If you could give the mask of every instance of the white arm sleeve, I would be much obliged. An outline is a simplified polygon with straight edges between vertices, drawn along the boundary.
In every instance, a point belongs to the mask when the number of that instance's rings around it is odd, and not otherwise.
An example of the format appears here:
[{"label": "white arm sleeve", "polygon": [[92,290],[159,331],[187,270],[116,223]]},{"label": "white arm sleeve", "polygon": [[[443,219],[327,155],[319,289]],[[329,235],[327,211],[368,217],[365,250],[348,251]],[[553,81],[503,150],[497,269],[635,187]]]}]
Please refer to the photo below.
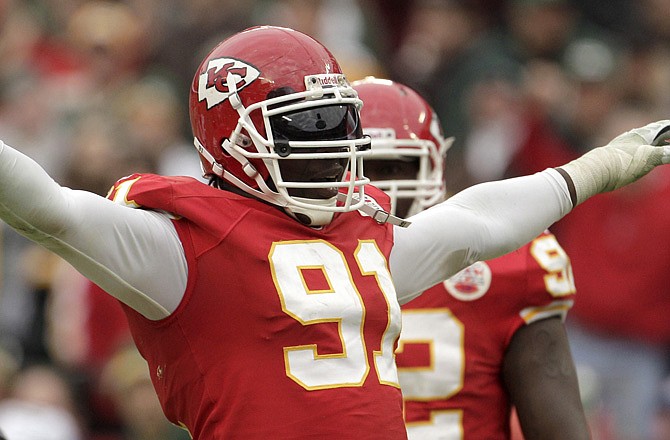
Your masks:
[{"label": "white arm sleeve", "polygon": [[566,180],[552,168],[542,172],[527,176],[476,185],[457,194],[445,201],[410,218],[412,224],[406,228],[394,227],[395,244],[391,252],[389,264],[400,303],[404,303],[417,296],[424,290],[446,279],[475,262],[497,257],[523,246],[569,212],[572,206]]},{"label": "white arm sleeve", "polygon": [[61,256],[83,274],[108,292],[146,317],[155,320],[165,317],[175,310],[186,290],[187,266],[183,249],[173,224],[166,215],[156,212],[124,207],[92,193],[62,187],[52,180],[40,166],[31,159],[0,141],[0,218],[23,235]]}]

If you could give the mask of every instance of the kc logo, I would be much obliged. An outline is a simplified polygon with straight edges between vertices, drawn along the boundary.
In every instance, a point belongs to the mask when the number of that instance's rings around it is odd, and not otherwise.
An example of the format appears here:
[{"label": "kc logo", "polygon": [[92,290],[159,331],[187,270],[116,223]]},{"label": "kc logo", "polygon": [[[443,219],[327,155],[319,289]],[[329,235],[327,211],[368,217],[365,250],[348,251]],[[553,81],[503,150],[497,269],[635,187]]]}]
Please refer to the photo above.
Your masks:
[{"label": "kc logo", "polygon": [[442,283],[447,291],[455,298],[462,301],[472,301],[480,298],[486,294],[489,290],[492,278],[492,273],[490,268],[486,262],[479,261],[464,269],[447,280]]},{"label": "kc logo", "polygon": [[[220,58],[210,60],[205,71],[199,75],[198,88],[198,95],[199,101],[206,100],[208,109],[228,99],[231,94],[231,88],[238,91],[250,84],[260,76],[260,72],[254,67],[239,60],[228,58]],[[233,80],[233,84],[229,84],[229,80]]]}]

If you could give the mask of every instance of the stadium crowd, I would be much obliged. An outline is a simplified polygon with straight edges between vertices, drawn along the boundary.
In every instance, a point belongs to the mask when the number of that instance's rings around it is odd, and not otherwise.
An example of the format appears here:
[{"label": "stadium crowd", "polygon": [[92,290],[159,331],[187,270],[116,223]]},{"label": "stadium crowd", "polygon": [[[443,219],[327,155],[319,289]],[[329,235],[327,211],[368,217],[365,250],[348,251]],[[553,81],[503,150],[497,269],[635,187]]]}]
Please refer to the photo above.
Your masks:
[{"label": "stadium crowd", "polygon": [[[618,133],[670,115],[670,0],[320,0],[142,0],[110,1],[74,0],[0,0],[0,135],[8,144],[20,146],[63,185],[104,194],[119,177],[135,172],[200,176],[199,160],[192,146],[187,114],[188,92],[198,62],[216,42],[250,26],[264,24],[287,26],[310,34],[332,50],[351,81],[370,75],[398,80],[418,90],[440,114],[446,133],[456,138],[446,161],[447,188],[452,193],[478,182],[530,173],[564,163],[584,153],[586,146],[603,145]],[[120,308],[112,298],[101,294],[68,265],[0,224],[0,431],[23,432],[23,439],[104,440],[186,439],[189,435],[165,421],[144,364],[131,343]],[[567,322],[574,358],[578,368],[583,401],[595,440],[660,440],[670,438],[669,346],[670,342],[670,237],[657,233],[670,223],[670,169],[658,169],[648,178],[621,191],[591,199],[552,229],[572,259],[578,293]]]}]

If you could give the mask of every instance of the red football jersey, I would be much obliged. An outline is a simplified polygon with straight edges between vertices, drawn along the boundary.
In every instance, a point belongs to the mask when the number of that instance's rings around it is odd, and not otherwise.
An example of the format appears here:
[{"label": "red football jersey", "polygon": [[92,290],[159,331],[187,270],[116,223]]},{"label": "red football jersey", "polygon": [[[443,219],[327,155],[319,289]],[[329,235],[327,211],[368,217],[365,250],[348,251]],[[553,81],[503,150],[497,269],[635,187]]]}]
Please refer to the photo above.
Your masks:
[{"label": "red football jersey", "polygon": [[132,205],[170,212],[185,251],[189,271],[185,296],[173,315],[156,322],[150,321],[126,307],[132,334],[140,352],[148,362],[153,382],[167,419],[188,429],[194,439],[282,439],[295,438],[406,439],[394,353],[402,319],[386,262],[393,242],[392,229],[356,212],[336,215],[332,223],[319,230],[304,226],[273,206],[204,185],[192,179],[135,174],[117,183],[109,197]]},{"label": "red football jersey", "polygon": [[670,345],[670,326],[667,319],[670,314],[670,297],[667,290],[670,285],[670,272],[667,267],[670,260],[670,235],[665,232],[670,222],[670,167],[658,167],[643,179],[619,190],[593,197],[575,209],[553,228],[567,252],[573,256],[576,284],[581,295],[569,317],[590,331],[618,338],[643,341],[647,344]]},{"label": "red football jersey", "polygon": [[572,305],[575,289],[569,258],[552,234],[547,232],[519,250],[493,260],[475,263],[444,282],[426,291],[423,295],[403,306],[402,316],[403,328],[397,352],[398,371],[404,399],[408,438],[425,440],[438,439],[510,439],[510,406],[502,379],[503,358],[514,333],[523,325],[549,316],[564,315]]}]

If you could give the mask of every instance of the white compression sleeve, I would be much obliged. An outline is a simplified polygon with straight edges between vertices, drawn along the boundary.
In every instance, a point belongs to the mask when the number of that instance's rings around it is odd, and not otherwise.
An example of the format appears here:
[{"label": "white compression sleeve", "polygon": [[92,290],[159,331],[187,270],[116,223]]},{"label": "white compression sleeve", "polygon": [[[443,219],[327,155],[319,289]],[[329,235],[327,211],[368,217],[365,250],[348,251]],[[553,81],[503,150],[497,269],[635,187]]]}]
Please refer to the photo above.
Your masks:
[{"label": "white compression sleeve", "polygon": [[40,166],[31,159],[0,141],[0,218],[23,235],[61,256],[87,277],[117,298],[150,319],[158,319],[168,316],[178,305],[185,291],[187,270],[184,252],[174,227],[166,215],[155,212],[124,207],[94,194],[62,187],[52,180]]},{"label": "white compression sleeve", "polygon": [[453,196],[446,201],[408,219],[413,223],[407,228],[394,228],[395,242],[390,257],[389,264],[400,303],[404,303],[417,296],[424,290],[446,279],[474,262],[493,258],[517,249],[534,238],[573,209],[565,179],[552,168],[533,175],[476,185]]}]

